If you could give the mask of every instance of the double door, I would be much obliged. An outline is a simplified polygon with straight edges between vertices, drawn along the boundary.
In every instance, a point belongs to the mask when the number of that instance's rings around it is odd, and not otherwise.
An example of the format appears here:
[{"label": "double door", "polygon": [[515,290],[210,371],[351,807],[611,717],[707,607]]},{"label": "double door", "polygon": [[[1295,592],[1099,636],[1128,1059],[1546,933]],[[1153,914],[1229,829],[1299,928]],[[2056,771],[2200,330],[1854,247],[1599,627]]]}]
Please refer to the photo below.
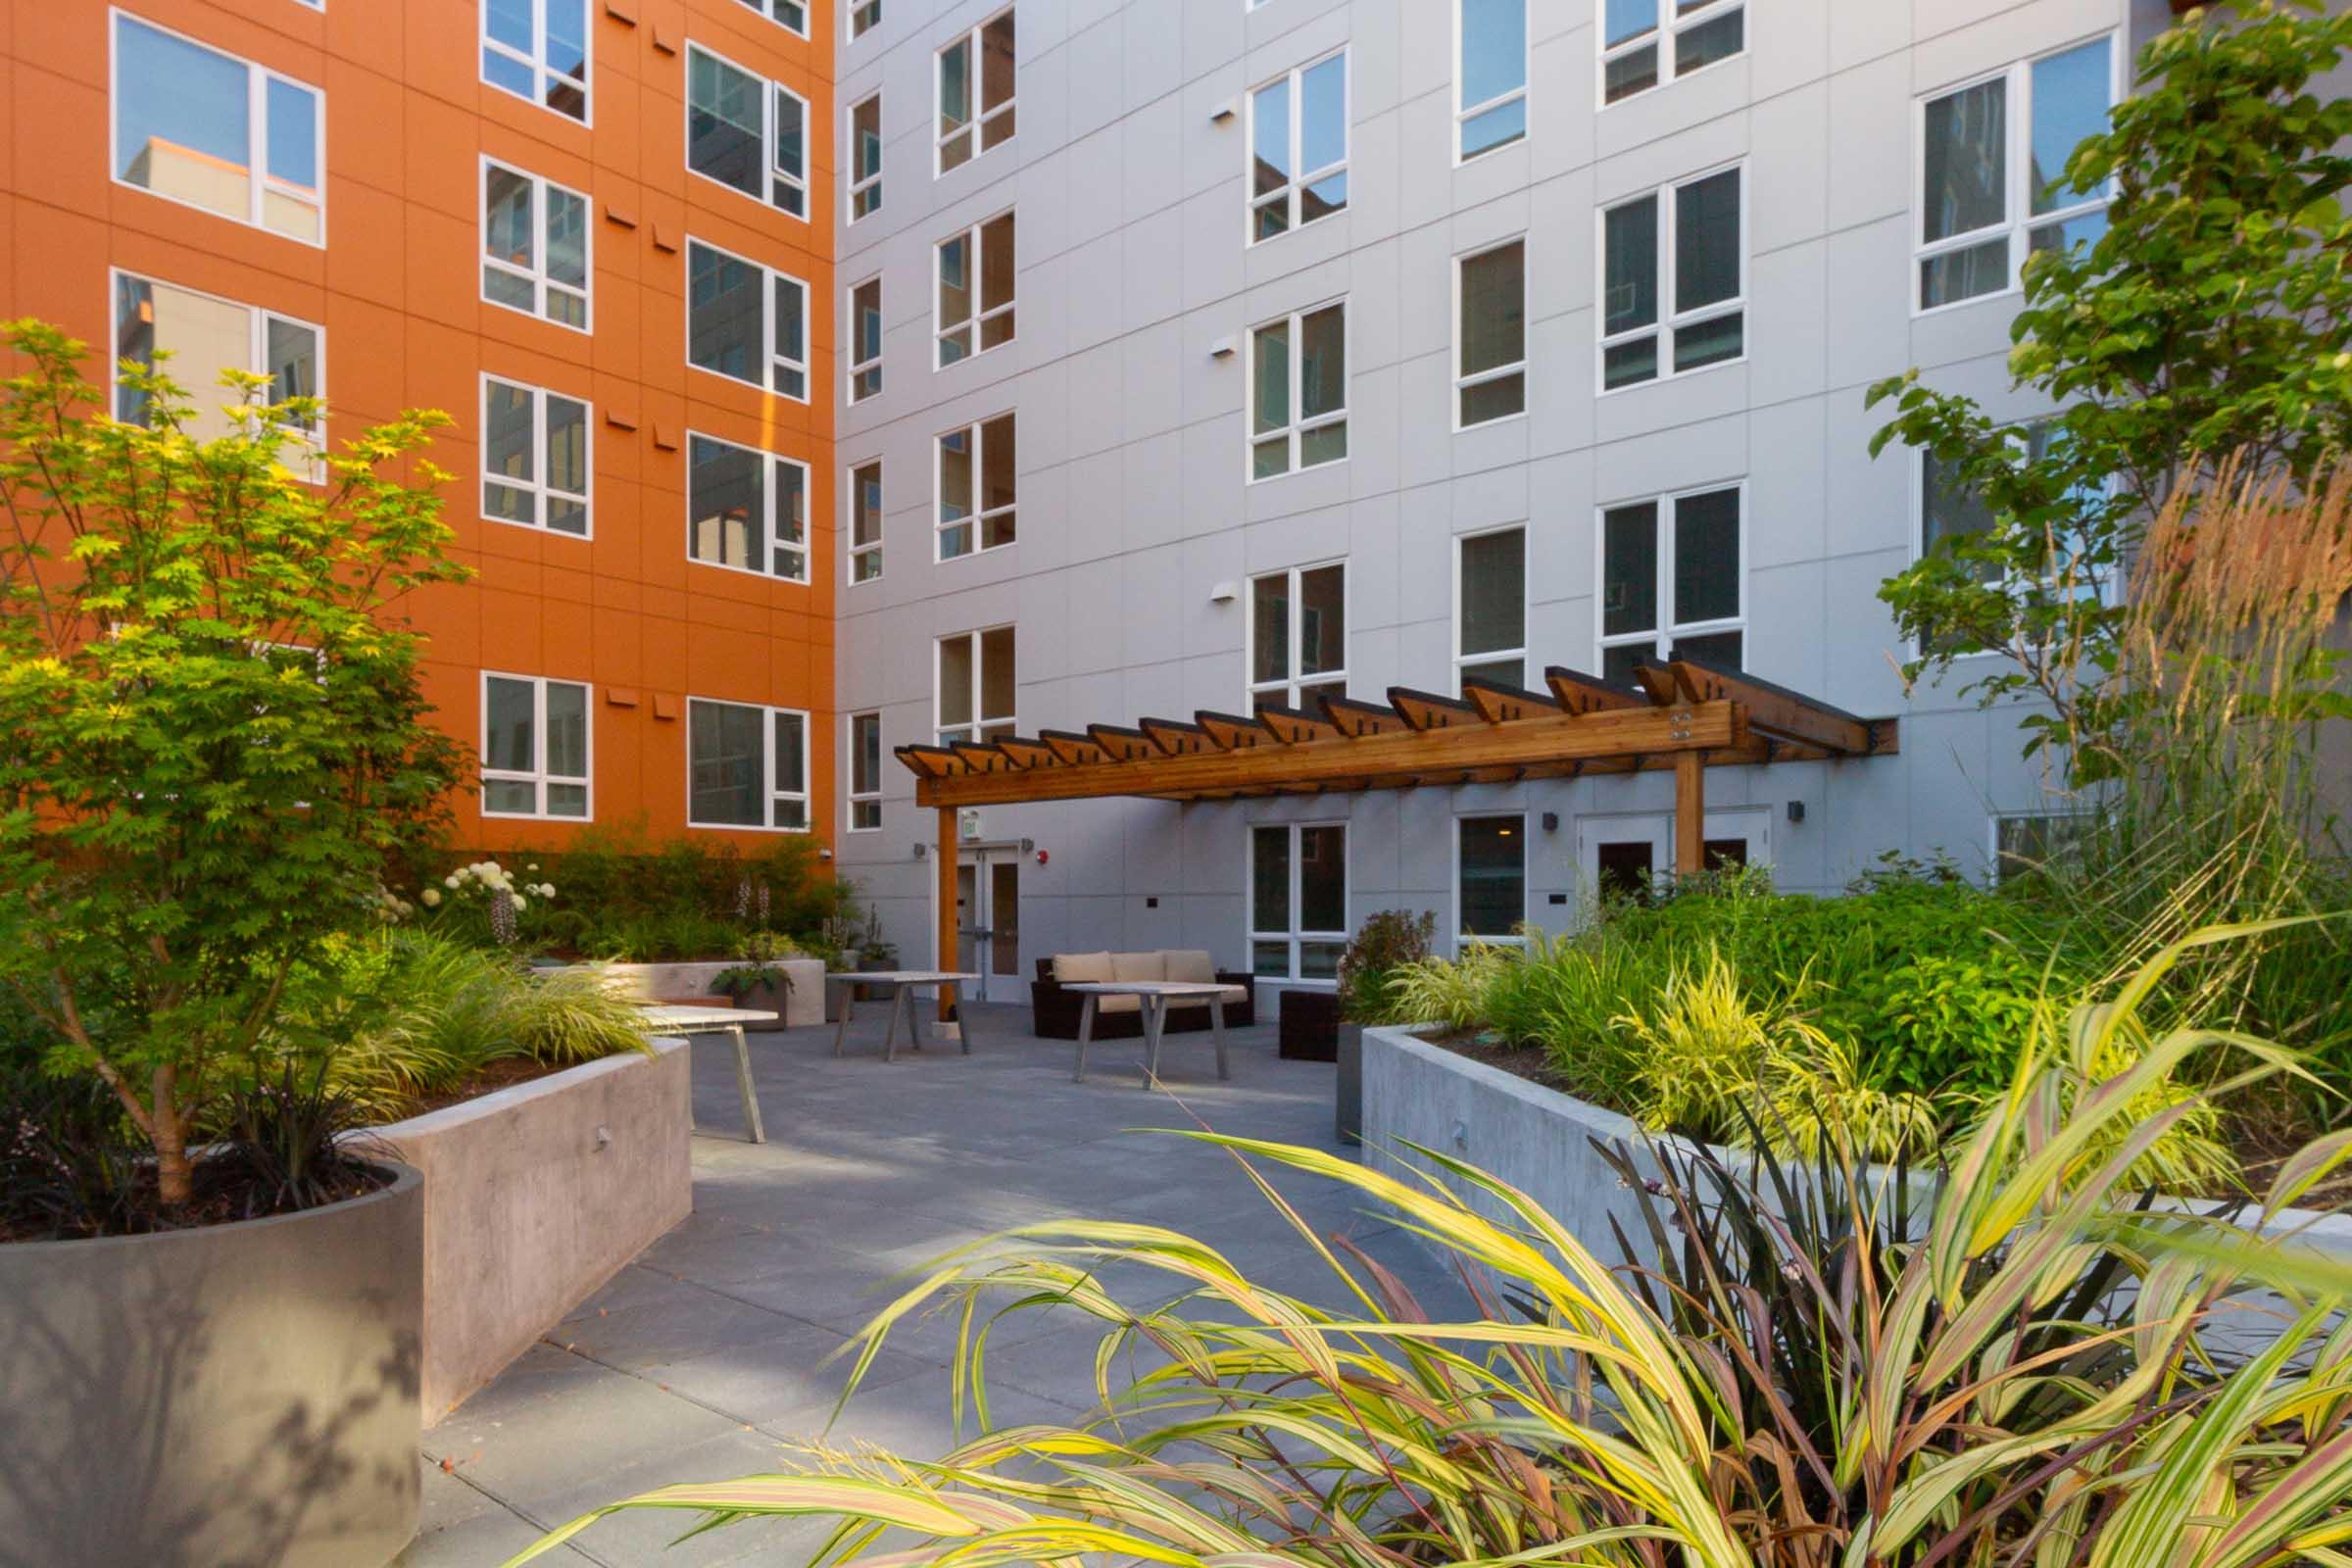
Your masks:
[{"label": "double door", "polygon": [[[1650,878],[1665,878],[1674,868],[1674,822],[1670,813],[1643,813],[1621,815],[1591,815],[1578,818],[1578,847],[1581,886],[1588,900],[1610,896],[1639,896]],[[1706,865],[1711,869],[1740,865],[1769,865],[1772,861],[1770,808],[1758,807],[1707,811],[1702,828]]]},{"label": "double door", "polygon": [[957,914],[957,970],[984,975],[981,999],[992,1002],[1026,1001],[1028,991],[1019,973],[1019,903],[1020,852],[1014,847],[966,849],[959,855],[956,879]]}]

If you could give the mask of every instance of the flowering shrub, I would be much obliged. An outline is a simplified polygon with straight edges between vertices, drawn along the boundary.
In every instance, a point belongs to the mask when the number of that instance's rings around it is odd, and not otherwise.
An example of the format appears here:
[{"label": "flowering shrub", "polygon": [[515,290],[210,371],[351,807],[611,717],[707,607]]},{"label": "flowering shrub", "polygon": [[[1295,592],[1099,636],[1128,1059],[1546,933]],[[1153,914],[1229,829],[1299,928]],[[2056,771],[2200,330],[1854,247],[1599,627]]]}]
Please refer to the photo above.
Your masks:
[{"label": "flowering shrub", "polygon": [[[496,859],[485,859],[462,864],[443,876],[438,887],[426,885],[416,901],[429,911],[436,932],[481,945],[511,946],[520,934],[519,918],[535,909],[544,914],[558,892],[552,881],[520,880]],[[534,860],[521,869],[526,879],[541,868]]]}]

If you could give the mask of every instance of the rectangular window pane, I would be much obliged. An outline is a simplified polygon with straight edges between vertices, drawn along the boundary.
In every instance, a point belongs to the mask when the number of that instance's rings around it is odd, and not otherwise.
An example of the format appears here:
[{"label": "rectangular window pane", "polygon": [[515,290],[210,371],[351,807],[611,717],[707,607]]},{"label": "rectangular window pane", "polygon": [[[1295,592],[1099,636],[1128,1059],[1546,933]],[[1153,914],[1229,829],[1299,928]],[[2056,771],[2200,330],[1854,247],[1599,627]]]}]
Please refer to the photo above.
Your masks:
[{"label": "rectangular window pane", "polygon": [[1525,360],[1525,288],[1524,242],[1515,242],[1464,260],[1461,265],[1460,374],[1469,375]]},{"label": "rectangular window pane", "polygon": [[1466,817],[1459,820],[1459,885],[1456,893],[1463,935],[1494,938],[1511,936],[1526,917],[1524,840],[1522,820],[1519,816]]},{"label": "rectangular window pane", "polygon": [[1651,196],[1609,210],[1604,216],[1604,263],[1603,334],[1611,335],[1656,322],[1657,317],[1658,243],[1657,197]]},{"label": "rectangular window pane", "polygon": [[882,476],[880,463],[861,466],[853,472],[853,545],[860,547],[879,545],[882,538]]},{"label": "rectangular window pane", "polygon": [[537,521],[530,489],[538,480],[532,400],[527,390],[492,380],[486,392],[483,435],[484,515],[531,524]]},{"label": "rectangular window pane", "polygon": [[1603,102],[1612,103],[1655,86],[1659,81],[1659,46],[1653,42],[1610,58],[1604,63]]},{"label": "rectangular window pane", "polygon": [[546,772],[560,778],[584,778],[587,773],[587,690],[584,685],[553,681],[546,683],[547,727],[548,731]]},{"label": "rectangular window pane", "polygon": [[1679,32],[1675,40],[1675,70],[1678,76],[1690,74],[1713,63],[1739,54],[1744,47],[1744,10],[1740,9]]},{"label": "rectangular window pane", "polygon": [[548,505],[546,525],[553,530],[585,534],[588,524],[585,501],[589,483],[587,405],[576,400],[545,394]]},{"label": "rectangular window pane", "polygon": [[1292,930],[1290,893],[1290,830],[1288,826],[1260,826],[1252,829],[1252,929],[1259,932],[1287,932]]},{"label": "rectangular window pane", "polygon": [[1345,590],[1345,565],[1334,564],[1299,573],[1300,671],[1302,678],[1345,668],[1346,662]]},{"label": "rectangular window pane", "polygon": [[1661,0],[1604,0],[1603,46],[1612,47],[1657,28],[1658,11]]},{"label": "rectangular window pane", "polygon": [[2008,283],[2010,240],[2005,236],[1921,261],[1921,303],[1923,309],[2000,292]]},{"label": "rectangular window pane", "polygon": [[1736,311],[1678,328],[1674,335],[1674,368],[1679,372],[1739,358],[1743,352],[1743,313]]},{"label": "rectangular window pane", "polygon": [[1007,625],[981,633],[981,720],[1010,720],[1015,709],[1014,630]]},{"label": "rectangular window pane", "polygon": [[1461,541],[1461,624],[1459,652],[1465,656],[1525,647],[1525,530],[1514,529],[1503,532],[1467,537]]},{"label": "rectangular window pane", "polygon": [[1286,941],[1251,943],[1252,972],[1255,976],[1271,978],[1291,978],[1290,942]]},{"label": "rectangular window pane", "polygon": [[[807,793],[806,716],[795,712],[773,712],[771,716],[775,801],[773,826],[781,828],[801,828],[807,825],[805,797]],[[804,798],[788,801],[787,796]]]},{"label": "rectangular window pane", "polygon": [[1307,932],[1343,932],[1348,929],[1346,906],[1347,872],[1345,827],[1340,825],[1302,826],[1298,829],[1299,891],[1299,930]]},{"label": "rectangular window pane", "polygon": [[535,735],[536,691],[533,682],[493,676],[485,679],[483,765],[498,771],[532,772],[539,770]]},{"label": "rectangular window pane", "polygon": [[1932,242],[2002,221],[2005,215],[2006,79],[1996,78],[1931,101],[1925,108],[1924,238]]},{"label": "rectangular window pane", "polygon": [[939,645],[938,709],[940,724],[943,730],[970,724],[974,719],[973,704],[975,692],[973,662],[975,640],[967,635],[944,639]]},{"label": "rectangular window pane", "polygon": [[1687,312],[1736,297],[1740,293],[1740,175],[1739,170],[1729,170],[1676,189],[1676,311]]},{"label": "rectangular window pane", "polygon": [[762,710],[749,706],[694,700],[689,703],[690,756],[690,821],[708,824],[752,827],[765,826],[768,818],[761,798],[765,760],[762,745]]},{"label": "rectangular window pane", "polygon": [[1743,667],[1743,634],[1738,630],[1690,637],[1676,637],[1670,650],[1670,658],[1688,659],[1723,668],[1736,670]]},{"label": "rectangular window pane", "polygon": [[859,714],[853,717],[851,751],[852,792],[856,794],[878,793],[881,787],[881,722],[878,714]]},{"label": "rectangular window pane", "polygon": [[1740,493],[1736,488],[1678,498],[1675,504],[1675,621],[1684,624],[1736,617],[1740,612]]},{"label": "rectangular window pane", "polygon": [[1654,631],[1657,625],[1657,502],[1645,502],[1611,509],[1604,514],[1602,635],[1613,636]]},{"label": "rectangular window pane", "polygon": [[1290,578],[1288,572],[1255,579],[1252,583],[1252,682],[1260,683],[1289,679],[1289,646]]},{"label": "rectangular window pane", "polygon": [[751,450],[694,434],[689,440],[688,499],[690,559],[746,569],[759,569],[758,554],[765,522],[761,455]]},{"label": "rectangular window pane", "polygon": [[1461,0],[1461,107],[1468,110],[1527,84],[1527,48],[1526,0]]},{"label": "rectangular window pane", "polygon": [[765,282],[758,268],[710,247],[690,241],[688,249],[689,325],[688,357],[692,366],[759,385],[761,381],[762,294]]},{"label": "rectangular window pane", "polygon": [[117,90],[115,94],[117,175],[125,181],[243,221],[251,221],[253,141],[249,103],[250,68],[243,62],[144,24],[128,16],[116,18]]},{"label": "rectangular window pane", "polygon": [[1286,76],[1257,90],[1252,99],[1252,195],[1265,195],[1287,185],[1298,172],[1294,163],[1291,144],[1291,78]]},{"label": "rectangular window pane", "polygon": [[764,83],[703,50],[689,46],[687,74],[687,161],[690,169],[756,197],[764,197],[765,155],[762,143]]},{"label": "rectangular window pane", "polygon": [[2064,179],[2065,165],[2080,141],[2106,128],[2111,83],[2110,39],[2104,38],[2033,64],[2030,97],[2032,112],[2029,180],[2032,214],[2044,214],[2084,200],[2094,193],[2073,189]]},{"label": "rectangular window pane", "polygon": [[980,543],[983,550],[1013,542],[1016,534],[1017,438],[1015,416],[1008,414],[987,421],[981,429],[981,502],[984,513]]},{"label": "rectangular window pane", "polygon": [[1345,309],[1337,304],[1304,316],[1300,320],[1300,418],[1307,419],[1343,410],[1347,407]]},{"label": "rectangular window pane", "polygon": [[1298,172],[1304,175],[1345,161],[1347,148],[1346,57],[1341,54],[1320,62],[1300,74],[1300,145],[1298,151]]},{"label": "rectangular window pane", "polygon": [[966,525],[975,509],[976,472],[972,431],[961,428],[941,437],[939,444],[939,520],[942,525],[940,552],[943,559],[965,555],[973,549],[970,527]]}]

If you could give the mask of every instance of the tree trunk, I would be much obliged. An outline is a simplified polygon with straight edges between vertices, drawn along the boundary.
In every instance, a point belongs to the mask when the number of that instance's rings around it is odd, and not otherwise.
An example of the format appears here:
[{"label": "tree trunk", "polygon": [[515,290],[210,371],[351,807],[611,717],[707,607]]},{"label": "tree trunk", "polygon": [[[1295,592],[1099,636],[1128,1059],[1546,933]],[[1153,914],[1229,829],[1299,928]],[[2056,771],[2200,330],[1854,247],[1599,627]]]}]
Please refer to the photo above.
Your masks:
[{"label": "tree trunk", "polygon": [[192,1168],[186,1146],[186,1129],[179,1114],[174,1093],[176,1076],[171,1065],[156,1068],[152,1141],[156,1150],[160,1203],[169,1209],[183,1206],[192,1197]]}]

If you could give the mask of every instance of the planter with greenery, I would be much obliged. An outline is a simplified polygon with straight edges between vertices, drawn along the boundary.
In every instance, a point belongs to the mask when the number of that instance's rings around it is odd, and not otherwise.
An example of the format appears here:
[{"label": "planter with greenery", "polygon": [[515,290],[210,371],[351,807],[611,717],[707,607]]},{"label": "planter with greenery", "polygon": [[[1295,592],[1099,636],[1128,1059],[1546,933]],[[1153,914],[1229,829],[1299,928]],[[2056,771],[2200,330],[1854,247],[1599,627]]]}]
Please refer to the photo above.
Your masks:
[{"label": "planter with greenery", "polygon": [[1399,969],[1429,957],[1436,928],[1436,913],[1424,910],[1417,916],[1402,910],[1383,910],[1368,917],[1345,950],[1338,971],[1337,990],[1341,1015],[1337,1031],[1335,1135],[1344,1147],[1360,1137],[1363,1121],[1362,1045],[1365,1025],[1388,1021],[1395,1013],[1388,983]]},{"label": "planter with greenery", "polygon": [[772,1011],[783,1017],[789,1016],[789,1000],[798,988],[794,971],[797,967],[805,981],[813,969],[815,983],[821,988],[824,969],[821,960],[804,958],[789,939],[761,930],[746,938],[739,951],[739,962],[719,970],[710,980],[710,991],[730,997],[737,1005]]}]

